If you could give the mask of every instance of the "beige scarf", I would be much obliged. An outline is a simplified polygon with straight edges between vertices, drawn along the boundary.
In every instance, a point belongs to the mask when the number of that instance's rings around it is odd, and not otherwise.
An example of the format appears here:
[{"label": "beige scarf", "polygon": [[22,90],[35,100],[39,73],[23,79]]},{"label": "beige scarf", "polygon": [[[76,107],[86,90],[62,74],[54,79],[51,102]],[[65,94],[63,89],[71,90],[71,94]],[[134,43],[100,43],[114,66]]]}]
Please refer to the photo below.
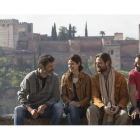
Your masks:
[{"label": "beige scarf", "polygon": [[[106,83],[105,80],[104,75],[101,73],[99,73],[99,77],[100,87],[102,102],[107,106],[108,103],[111,99],[112,105],[115,105],[114,94],[114,90],[115,76],[115,72],[113,68],[112,67],[108,75]],[[110,125],[114,124],[114,122],[113,115],[107,114],[104,113],[103,122],[104,126],[106,124]]]}]

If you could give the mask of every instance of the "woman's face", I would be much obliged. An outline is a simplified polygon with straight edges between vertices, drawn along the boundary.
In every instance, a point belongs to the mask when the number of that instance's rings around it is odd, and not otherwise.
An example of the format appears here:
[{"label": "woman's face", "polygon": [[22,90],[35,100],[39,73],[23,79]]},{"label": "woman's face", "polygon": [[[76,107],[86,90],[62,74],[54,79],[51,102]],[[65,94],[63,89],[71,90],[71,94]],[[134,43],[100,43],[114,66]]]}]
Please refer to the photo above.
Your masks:
[{"label": "woman's face", "polygon": [[70,60],[69,59],[68,64],[69,71],[74,73],[74,72],[78,71],[80,65],[80,61],[78,64],[74,61]]}]

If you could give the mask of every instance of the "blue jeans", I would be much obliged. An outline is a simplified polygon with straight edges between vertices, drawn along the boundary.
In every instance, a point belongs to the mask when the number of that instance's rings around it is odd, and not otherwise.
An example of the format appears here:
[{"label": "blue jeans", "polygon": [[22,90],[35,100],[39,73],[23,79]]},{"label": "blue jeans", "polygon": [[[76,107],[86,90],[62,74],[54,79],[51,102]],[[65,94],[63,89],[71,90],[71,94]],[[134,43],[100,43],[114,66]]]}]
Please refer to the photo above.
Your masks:
[{"label": "blue jeans", "polygon": [[[46,117],[51,118],[50,124],[53,125],[59,125],[61,121],[63,114],[63,105],[61,103],[57,103],[55,104],[49,108],[45,109],[44,113],[39,115],[41,117]],[[31,118],[31,114],[28,111],[24,106],[20,105],[20,106],[15,107],[14,112],[14,125],[24,125],[24,118],[28,118],[27,119]],[[38,107],[35,107],[31,106],[32,109],[34,109],[38,110]]]},{"label": "blue jeans", "polygon": [[66,118],[69,125],[80,125],[81,123],[80,117],[81,118],[86,117],[86,110],[83,106],[83,108],[79,108],[74,106],[67,106],[64,110],[66,114]]}]

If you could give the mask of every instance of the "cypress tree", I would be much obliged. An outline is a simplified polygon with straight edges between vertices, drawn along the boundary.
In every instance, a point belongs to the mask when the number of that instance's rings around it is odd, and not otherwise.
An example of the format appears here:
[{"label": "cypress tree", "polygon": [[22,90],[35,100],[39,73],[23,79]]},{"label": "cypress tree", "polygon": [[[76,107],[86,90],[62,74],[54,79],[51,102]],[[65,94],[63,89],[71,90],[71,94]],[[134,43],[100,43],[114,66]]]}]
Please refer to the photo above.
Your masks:
[{"label": "cypress tree", "polygon": [[54,31],[53,29],[54,33],[54,40],[57,40],[57,35],[56,28],[56,24],[54,22]]},{"label": "cypress tree", "polygon": [[51,38],[53,41],[54,39],[54,29],[52,25],[52,27]]},{"label": "cypress tree", "polygon": [[87,25],[87,21],[85,27],[85,37],[89,36],[88,35]]},{"label": "cypress tree", "polygon": [[21,53],[20,60],[20,66],[24,65],[23,64],[22,55]]},{"label": "cypress tree", "polygon": [[33,59],[32,70],[35,70],[37,68],[36,64],[35,51],[34,49]]},{"label": "cypress tree", "polygon": [[72,35],[73,33],[72,37],[75,38],[75,32],[76,34],[75,26],[73,26],[73,28]]},{"label": "cypress tree", "polygon": [[69,37],[67,38],[71,39],[72,37],[71,32],[72,34],[71,28],[71,24],[69,24]]},{"label": "cypress tree", "polygon": [[38,60],[41,55],[41,48],[39,44],[38,49]]}]

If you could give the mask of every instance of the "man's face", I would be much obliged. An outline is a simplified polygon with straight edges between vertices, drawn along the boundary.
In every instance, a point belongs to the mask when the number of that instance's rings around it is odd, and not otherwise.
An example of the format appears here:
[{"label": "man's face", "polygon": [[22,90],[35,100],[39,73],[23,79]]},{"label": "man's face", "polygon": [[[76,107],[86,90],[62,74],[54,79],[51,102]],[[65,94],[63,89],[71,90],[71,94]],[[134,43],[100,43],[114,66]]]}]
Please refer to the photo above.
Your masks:
[{"label": "man's face", "polygon": [[53,74],[54,66],[53,61],[52,63],[50,62],[46,65],[47,66],[42,68],[44,69],[42,69],[44,74],[47,75],[52,75]]},{"label": "man's face", "polygon": [[101,58],[97,57],[96,60],[96,66],[97,72],[101,72],[101,73],[106,71],[107,69],[107,65],[106,64]]},{"label": "man's face", "polygon": [[136,58],[135,61],[134,65],[135,67],[135,71],[140,72],[140,59],[138,58]]}]

